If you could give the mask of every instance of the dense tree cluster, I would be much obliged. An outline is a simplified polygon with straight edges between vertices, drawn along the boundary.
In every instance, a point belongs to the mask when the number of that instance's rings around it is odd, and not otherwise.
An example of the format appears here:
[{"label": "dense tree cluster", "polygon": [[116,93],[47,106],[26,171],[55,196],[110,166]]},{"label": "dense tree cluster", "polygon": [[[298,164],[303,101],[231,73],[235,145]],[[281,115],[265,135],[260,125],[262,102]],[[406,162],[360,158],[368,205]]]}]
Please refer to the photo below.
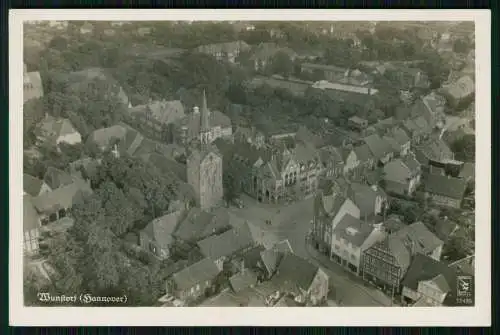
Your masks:
[{"label": "dense tree cluster", "polygon": [[457,159],[462,161],[469,162],[475,162],[475,135],[469,135],[461,138],[452,143],[451,146],[452,151],[455,153]]},{"label": "dense tree cluster", "polygon": [[[115,158],[110,155],[104,158],[96,174],[90,177],[95,193],[73,207],[72,214],[75,223],[67,232],[56,235],[47,236],[42,240],[43,250],[49,261],[54,267],[60,277],[52,289],[61,292],[88,292],[96,295],[127,294],[130,304],[139,305],[152,305],[161,293],[169,264],[161,262],[122,239],[129,232],[133,232],[144,227],[153,218],[161,215],[166,211],[175,191],[175,182],[159,173],[155,168],[141,161],[129,157]],[[26,291],[34,290],[33,283],[28,282]]]}]

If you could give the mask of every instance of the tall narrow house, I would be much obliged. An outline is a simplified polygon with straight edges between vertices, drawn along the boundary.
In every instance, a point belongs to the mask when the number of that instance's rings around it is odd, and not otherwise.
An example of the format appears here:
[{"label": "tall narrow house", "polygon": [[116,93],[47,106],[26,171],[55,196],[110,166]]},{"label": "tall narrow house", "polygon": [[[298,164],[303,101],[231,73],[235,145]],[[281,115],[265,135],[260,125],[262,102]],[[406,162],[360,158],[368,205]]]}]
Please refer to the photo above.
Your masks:
[{"label": "tall narrow house", "polygon": [[220,204],[223,196],[222,173],[222,156],[216,147],[211,144],[212,140],[209,115],[205,93],[204,91],[200,119],[200,128],[199,140],[192,144],[188,151],[190,152],[187,160],[187,176],[188,182],[194,189],[198,206],[204,210],[208,210]]}]

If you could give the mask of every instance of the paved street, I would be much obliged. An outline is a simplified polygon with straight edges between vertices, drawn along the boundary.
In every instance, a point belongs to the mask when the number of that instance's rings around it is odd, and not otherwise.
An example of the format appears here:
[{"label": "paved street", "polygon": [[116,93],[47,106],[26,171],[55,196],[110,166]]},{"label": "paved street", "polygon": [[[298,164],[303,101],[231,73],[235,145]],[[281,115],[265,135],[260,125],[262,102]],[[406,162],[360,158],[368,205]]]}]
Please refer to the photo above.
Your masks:
[{"label": "paved street", "polygon": [[[264,231],[268,240],[281,240],[288,239],[295,254],[308,259],[317,265],[323,268],[330,278],[336,290],[337,298],[343,306],[390,306],[390,298],[378,290],[370,287],[365,286],[362,280],[331,261],[326,256],[318,254],[314,249],[306,244],[306,237],[310,229],[310,221],[313,215],[313,198],[286,206],[281,206],[269,205],[257,203],[252,199],[244,197],[245,208],[240,209],[231,207],[230,211],[233,215],[247,220]],[[268,226],[265,222],[266,218],[272,220],[272,224]]]}]

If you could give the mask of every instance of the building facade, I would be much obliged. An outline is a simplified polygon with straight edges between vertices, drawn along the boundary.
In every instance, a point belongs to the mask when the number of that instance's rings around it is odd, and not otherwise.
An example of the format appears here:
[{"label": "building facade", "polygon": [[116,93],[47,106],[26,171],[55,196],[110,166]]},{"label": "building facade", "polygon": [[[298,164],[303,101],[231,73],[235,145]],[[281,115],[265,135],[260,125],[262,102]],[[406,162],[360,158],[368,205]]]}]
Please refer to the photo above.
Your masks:
[{"label": "building facade", "polygon": [[396,238],[391,238],[390,236],[383,241],[376,243],[365,251],[363,255],[362,264],[363,278],[373,282],[382,287],[385,291],[389,291],[393,294],[398,292],[400,288],[401,282],[410,264],[411,258],[411,254],[404,244]]},{"label": "building facade", "polygon": [[376,227],[369,222],[365,222],[346,213],[333,230],[330,258],[337,263],[345,267],[350,271],[358,275],[360,274],[362,269],[361,264],[363,251],[370,247],[375,243],[381,241],[385,236],[380,227]]},{"label": "building facade", "polygon": [[261,202],[268,203],[279,203],[312,197],[318,187],[319,177],[322,172],[322,166],[318,152],[313,147],[300,143],[295,143],[293,147],[289,147],[275,143],[269,144],[262,147],[247,143],[236,141],[232,143],[217,142],[226,157],[227,175],[237,186],[240,190]]},{"label": "building facade", "polygon": [[187,302],[195,300],[205,295],[208,295],[212,293],[216,290],[216,280],[220,272],[216,265],[212,260],[206,258],[174,274],[171,278],[166,280],[166,290],[167,294],[173,295],[182,301]]}]

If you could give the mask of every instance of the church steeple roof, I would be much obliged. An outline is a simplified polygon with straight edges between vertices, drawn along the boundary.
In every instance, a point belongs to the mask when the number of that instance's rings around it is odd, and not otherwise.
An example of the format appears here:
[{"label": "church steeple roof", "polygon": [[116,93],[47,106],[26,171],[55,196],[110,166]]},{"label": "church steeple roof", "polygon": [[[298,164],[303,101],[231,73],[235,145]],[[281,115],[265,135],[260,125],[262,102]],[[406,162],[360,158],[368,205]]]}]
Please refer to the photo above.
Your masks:
[{"label": "church steeple roof", "polygon": [[206,94],[204,89],[203,93],[203,97],[201,111],[201,130],[202,132],[206,132],[210,131],[209,115],[209,111],[207,105]]}]

